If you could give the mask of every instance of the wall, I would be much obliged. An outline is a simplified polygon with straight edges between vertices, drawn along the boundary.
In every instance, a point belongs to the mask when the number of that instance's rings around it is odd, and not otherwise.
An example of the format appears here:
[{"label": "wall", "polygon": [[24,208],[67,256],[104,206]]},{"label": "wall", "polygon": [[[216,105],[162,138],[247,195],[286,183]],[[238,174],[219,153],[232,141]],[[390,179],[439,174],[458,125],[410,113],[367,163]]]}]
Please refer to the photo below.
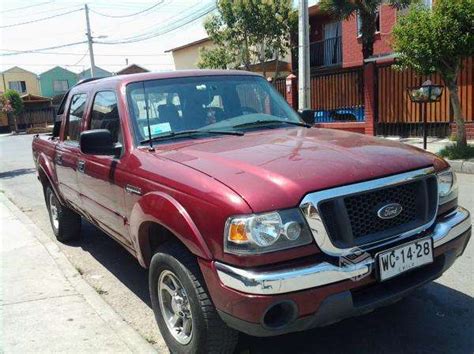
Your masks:
[{"label": "wall", "polygon": [[[5,91],[9,88],[8,81],[25,81],[26,85],[26,94],[40,95],[39,82],[37,76],[33,73],[27,71],[20,68],[15,67],[4,72],[0,74],[1,91]],[[24,92],[19,94],[25,94]]]},{"label": "wall", "polygon": [[68,80],[68,88],[71,88],[76,82],[77,84],[78,79],[76,74],[72,72],[59,67],[54,68],[41,74],[40,79],[41,95],[47,97],[52,97],[56,95],[64,93],[64,91],[62,92],[54,91],[54,80]]},{"label": "wall", "polygon": [[[362,47],[360,38],[357,38],[357,22],[355,15],[348,20],[342,22],[342,37],[343,67],[359,66],[363,64]],[[380,32],[376,34],[376,39],[374,45],[374,55],[386,54],[392,52],[391,45],[391,35],[392,29],[396,22],[397,16],[397,10],[386,4],[381,6],[380,15]]]},{"label": "wall", "polygon": [[[104,77],[108,77],[112,75],[111,73],[103,69],[96,66],[95,67],[95,77],[99,77],[100,78]],[[91,78],[91,74],[90,69],[91,68],[87,69],[78,74],[78,80],[87,79],[87,78]]]},{"label": "wall", "polygon": [[200,48],[204,47],[205,48],[213,48],[214,44],[210,40],[205,42],[200,43],[176,50],[172,52],[175,68],[177,70],[194,69],[198,68],[197,64],[199,61],[199,56]]}]

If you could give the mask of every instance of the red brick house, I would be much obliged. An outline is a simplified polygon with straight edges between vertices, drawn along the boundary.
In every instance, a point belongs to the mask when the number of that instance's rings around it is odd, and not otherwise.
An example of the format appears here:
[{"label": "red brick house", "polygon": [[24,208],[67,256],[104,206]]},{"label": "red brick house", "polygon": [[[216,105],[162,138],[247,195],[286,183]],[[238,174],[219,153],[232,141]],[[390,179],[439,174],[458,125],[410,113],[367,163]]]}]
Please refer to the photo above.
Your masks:
[{"label": "red brick house", "polygon": [[[421,112],[420,105],[411,102],[405,90],[411,86],[418,86],[429,78],[433,83],[444,84],[439,76],[421,77],[409,70],[401,72],[391,68],[396,56],[391,47],[392,30],[401,12],[386,4],[380,5],[378,25],[374,47],[374,54],[367,65],[363,65],[362,46],[358,28],[358,19],[356,15],[346,21],[338,21],[320,10],[319,4],[309,6],[310,40],[311,91],[311,109],[315,111],[315,121],[318,126],[361,132],[368,134],[414,136],[422,135]],[[448,95],[445,89],[440,101],[429,105],[427,111],[429,135],[444,137],[449,136],[455,128]],[[466,60],[458,81],[460,99],[469,137],[474,139],[474,93],[472,88],[474,79],[474,71],[473,58]],[[298,55],[296,47],[292,52],[292,72],[297,75]],[[283,85],[278,86],[288,97],[296,108],[296,94],[287,91]],[[297,80],[294,76],[290,81],[295,89]],[[431,0],[424,1],[431,7]]]}]

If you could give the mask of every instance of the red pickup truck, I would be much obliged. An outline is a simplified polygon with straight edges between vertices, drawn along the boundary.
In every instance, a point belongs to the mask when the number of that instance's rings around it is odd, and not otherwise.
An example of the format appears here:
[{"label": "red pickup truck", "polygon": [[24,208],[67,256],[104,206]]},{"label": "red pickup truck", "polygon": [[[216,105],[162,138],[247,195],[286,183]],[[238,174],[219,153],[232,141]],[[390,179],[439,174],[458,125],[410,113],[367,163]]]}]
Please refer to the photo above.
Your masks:
[{"label": "red pickup truck", "polygon": [[298,115],[266,80],[255,74],[239,71],[185,71],[169,73],[151,73],[111,77],[78,84],[68,92],[59,110],[59,121],[52,135],[34,137],[33,156],[44,192],[54,234],[60,242],[80,239],[81,218],[85,218],[123,245],[149,272],[149,290],[156,319],[163,336],[172,352],[231,352],[236,342],[238,330],[255,336],[272,336],[326,325],[397,301],[414,289],[440,276],[462,253],[471,235],[470,213],[458,205],[456,179],[447,162],[432,154],[394,142],[352,133],[313,128],[311,114]]}]

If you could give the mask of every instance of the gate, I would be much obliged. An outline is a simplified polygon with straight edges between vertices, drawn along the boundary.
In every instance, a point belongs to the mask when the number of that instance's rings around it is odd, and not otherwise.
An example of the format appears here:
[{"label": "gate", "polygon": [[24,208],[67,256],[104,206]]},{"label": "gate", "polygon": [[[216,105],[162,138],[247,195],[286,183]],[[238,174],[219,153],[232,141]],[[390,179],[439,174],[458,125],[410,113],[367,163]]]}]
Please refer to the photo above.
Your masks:
[{"label": "gate", "polygon": [[317,73],[313,74],[310,79],[311,91],[311,109],[315,111],[315,123],[340,122],[364,122],[363,72],[362,68],[356,68],[354,69],[338,69],[333,71]]},{"label": "gate", "polygon": [[[422,118],[421,113],[422,105],[411,102],[406,91],[407,87],[419,86],[427,80],[437,84],[443,84],[442,80],[438,74],[426,76],[418,75],[411,70],[397,71],[389,64],[377,65],[377,110],[376,114],[378,118],[376,129],[378,135],[395,135],[404,137],[413,136],[422,136]],[[449,93],[446,86],[439,102],[427,104],[426,109],[428,136],[447,137],[450,131],[450,124],[454,120],[450,104]],[[467,122],[473,122],[473,105],[474,99],[472,87],[474,73],[473,58],[469,58],[463,62],[463,68],[458,79],[459,94],[464,117]]]}]

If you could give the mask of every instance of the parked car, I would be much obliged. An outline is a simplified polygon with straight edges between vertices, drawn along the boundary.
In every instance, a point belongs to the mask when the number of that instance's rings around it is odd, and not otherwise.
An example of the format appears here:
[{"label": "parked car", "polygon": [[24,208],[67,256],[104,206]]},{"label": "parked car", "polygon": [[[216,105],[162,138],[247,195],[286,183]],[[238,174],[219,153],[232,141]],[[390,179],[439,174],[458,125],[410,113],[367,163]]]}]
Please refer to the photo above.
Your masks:
[{"label": "parked car", "polygon": [[458,205],[456,177],[445,160],[422,150],[382,139],[346,132],[315,128],[304,122],[262,76],[240,71],[185,71],[169,73],[150,73],[111,77],[79,84],[70,90],[60,109],[61,119],[55,135],[34,137],[32,149],[39,179],[43,188],[54,234],[61,243],[81,238],[81,218],[85,218],[116,240],[149,270],[149,287],[152,305],[160,331],[171,351],[179,353],[202,352],[222,353],[233,351],[239,331],[255,336],[272,336],[322,326],[396,302],[414,289],[441,276],[463,252],[471,235],[470,212]]}]

